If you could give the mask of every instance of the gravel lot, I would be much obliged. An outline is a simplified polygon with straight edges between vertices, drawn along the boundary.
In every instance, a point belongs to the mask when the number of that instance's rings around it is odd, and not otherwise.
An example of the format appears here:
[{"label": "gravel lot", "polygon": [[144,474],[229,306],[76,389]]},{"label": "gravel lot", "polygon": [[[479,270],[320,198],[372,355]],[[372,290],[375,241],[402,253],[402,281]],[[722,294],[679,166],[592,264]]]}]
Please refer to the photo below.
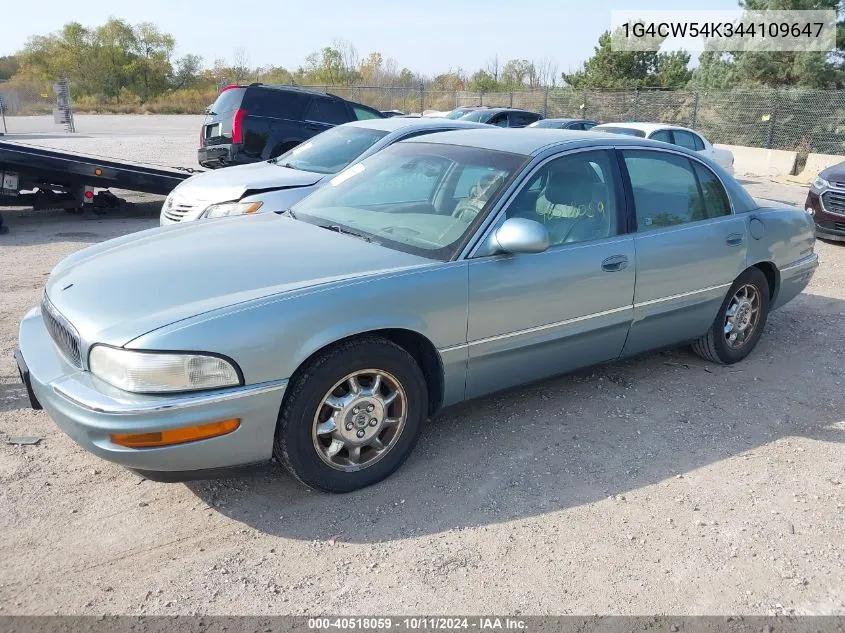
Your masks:
[{"label": "gravel lot", "polygon": [[[845,340],[845,246],[818,243],[822,265],[805,294],[771,316],[761,344],[747,361],[729,368],[707,364],[685,349],[673,350],[540,383],[445,412],[430,424],[408,464],[383,484],[342,497],[309,492],[272,465],[246,478],[184,484],[156,484],[83,452],[41,412],[30,411],[12,359],[20,317],[36,302],[51,268],[65,256],[92,243],[156,225],[160,198],[132,195],[127,206],[94,221],[58,212],[2,211],[12,233],[0,238],[0,553],[0,614],[309,614],[500,613],[845,614],[845,366],[841,354]],[[197,117],[77,116],[78,137],[57,134],[48,118],[9,119],[9,131],[27,132],[25,141],[119,157],[195,167]],[[748,181],[751,193],[800,205],[806,190],[800,186]],[[6,442],[14,434],[43,437],[37,446],[17,447]]]}]

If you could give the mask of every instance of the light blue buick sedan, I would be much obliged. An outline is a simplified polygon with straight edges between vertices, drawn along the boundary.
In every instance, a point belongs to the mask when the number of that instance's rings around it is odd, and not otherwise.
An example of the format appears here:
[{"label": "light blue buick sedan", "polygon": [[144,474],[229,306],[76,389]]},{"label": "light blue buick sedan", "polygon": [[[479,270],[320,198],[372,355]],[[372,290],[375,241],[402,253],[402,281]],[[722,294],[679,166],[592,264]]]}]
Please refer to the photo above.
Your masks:
[{"label": "light blue buick sedan", "polygon": [[509,387],[666,346],[689,344],[710,362],[734,363],[749,355],[762,334],[769,313],[802,292],[817,267],[812,220],[801,210],[760,205],[714,162],[680,147],[619,135],[539,129],[442,132],[402,141],[342,172],[291,210],[148,230],[106,242],[70,255],[51,272],[41,303],[21,322],[17,360],[34,408],[43,408],[69,436],[89,451],[157,479],[186,479],[277,457],[303,484],[340,493],[375,483],[395,471],[411,454],[425,420],[443,407]]}]

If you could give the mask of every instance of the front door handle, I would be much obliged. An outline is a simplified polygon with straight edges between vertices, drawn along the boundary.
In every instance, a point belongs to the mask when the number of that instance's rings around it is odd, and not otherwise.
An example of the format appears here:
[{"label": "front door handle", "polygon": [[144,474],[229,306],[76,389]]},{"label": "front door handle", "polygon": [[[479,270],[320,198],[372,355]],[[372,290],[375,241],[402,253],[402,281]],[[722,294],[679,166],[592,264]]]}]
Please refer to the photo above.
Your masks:
[{"label": "front door handle", "polygon": [[737,246],[742,244],[744,240],[744,236],[740,233],[733,233],[728,235],[726,239],[726,243],[730,246]]},{"label": "front door handle", "polygon": [[624,270],[628,265],[629,259],[624,255],[616,255],[607,258],[602,261],[602,269],[607,272],[614,272]]}]

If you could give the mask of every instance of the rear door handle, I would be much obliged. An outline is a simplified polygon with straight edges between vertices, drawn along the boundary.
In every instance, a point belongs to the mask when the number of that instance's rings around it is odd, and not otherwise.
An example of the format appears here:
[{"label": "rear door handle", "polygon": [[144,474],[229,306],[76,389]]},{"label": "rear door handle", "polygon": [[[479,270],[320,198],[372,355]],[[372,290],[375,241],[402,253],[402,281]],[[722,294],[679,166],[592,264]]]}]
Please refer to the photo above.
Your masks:
[{"label": "rear door handle", "polygon": [[602,269],[607,272],[613,272],[620,271],[627,268],[629,260],[626,255],[616,255],[607,258],[602,261]]},{"label": "rear door handle", "polygon": [[737,246],[742,244],[744,240],[744,236],[740,233],[733,233],[728,235],[726,239],[726,243],[730,246]]},{"label": "rear door handle", "polygon": [[307,126],[306,124],[306,129],[319,131],[323,129],[321,126],[316,125],[312,124],[308,124]]}]

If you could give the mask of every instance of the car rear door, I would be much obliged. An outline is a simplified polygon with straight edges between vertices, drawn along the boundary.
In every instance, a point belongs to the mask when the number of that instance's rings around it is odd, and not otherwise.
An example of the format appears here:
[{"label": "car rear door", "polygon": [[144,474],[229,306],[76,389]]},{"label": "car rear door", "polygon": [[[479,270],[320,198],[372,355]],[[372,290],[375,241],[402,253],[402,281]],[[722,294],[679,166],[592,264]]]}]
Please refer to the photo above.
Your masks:
[{"label": "car rear door", "polygon": [[539,164],[512,197],[494,227],[508,218],[524,218],[544,223],[550,231],[550,248],[542,253],[480,255],[469,259],[468,361],[467,398],[619,357],[632,319],[634,283],[634,239],[626,233],[623,195],[613,150],[593,149],[559,155]]},{"label": "car rear door", "polygon": [[302,131],[302,119],[309,97],[297,91],[263,87],[250,87],[244,101],[244,107],[247,112],[244,134],[244,150],[255,160],[266,159],[280,155],[306,138]]},{"label": "car rear door", "polygon": [[634,210],[630,218],[636,249],[636,280],[633,321],[623,355],[633,355],[650,349],[692,341],[702,335],[711,326],[729,287],[746,266],[747,252],[747,225],[745,216],[733,214],[729,197],[717,175],[701,162],[679,152],[641,148],[620,150],[620,163]]},{"label": "car rear door", "polygon": [[344,101],[315,95],[306,109],[304,117],[306,137],[310,137],[337,125],[345,123],[351,120],[351,115]]}]

